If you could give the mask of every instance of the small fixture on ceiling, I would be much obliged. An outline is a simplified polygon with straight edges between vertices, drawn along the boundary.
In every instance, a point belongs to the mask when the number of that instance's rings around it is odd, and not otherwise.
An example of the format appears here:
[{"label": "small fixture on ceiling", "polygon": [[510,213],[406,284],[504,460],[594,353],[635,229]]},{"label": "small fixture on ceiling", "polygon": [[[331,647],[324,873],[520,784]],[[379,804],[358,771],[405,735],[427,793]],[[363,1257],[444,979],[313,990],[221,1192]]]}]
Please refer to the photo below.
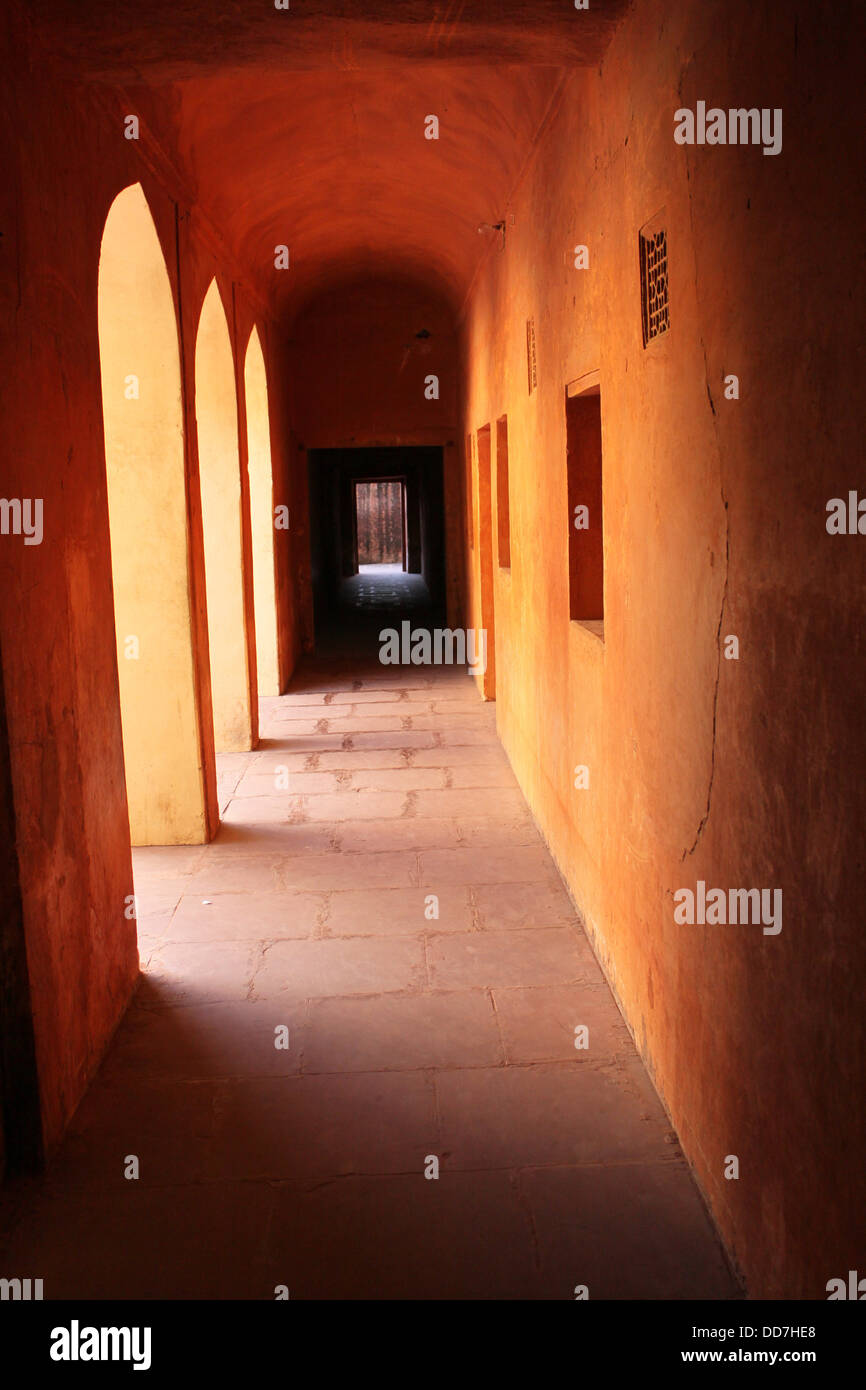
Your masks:
[{"label": "small fixture on ceiling", "polygon": [[427,339],[431,337],[431,333],[425,328],[423,328],[414,335],[418,339]]},{"label": "small fixture on ceiling", "polygon": [[500,249],[504,249],[505,245],[506,225],[504,219],[493,224],[484,222],[477,227],[477,231],[480,235],[488,231],[499,232],[501,237]]}]

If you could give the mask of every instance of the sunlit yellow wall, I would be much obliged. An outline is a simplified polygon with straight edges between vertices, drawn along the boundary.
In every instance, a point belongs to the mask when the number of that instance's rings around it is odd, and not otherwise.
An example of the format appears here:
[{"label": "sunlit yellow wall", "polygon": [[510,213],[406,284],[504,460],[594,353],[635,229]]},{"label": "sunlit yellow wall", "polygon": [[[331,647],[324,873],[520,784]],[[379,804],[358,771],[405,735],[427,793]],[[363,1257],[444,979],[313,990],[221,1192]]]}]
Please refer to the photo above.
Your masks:
[{"label": "sunlit yellow wall", "polygon": [[254,326],[247,348],[244,373],[248,450],[248,467],[251,512],[258,690],[262,695],[279,695],[279,687],[274,545],[274,500],[266,371],[258,332]]},{"label": "sunlit yellow wall", "polygon": [[99,264],[98,316],[108,496],[124,754],[132,844],[201,843],[207,839],[200,756],[190,617],[185,467],[178,339],[173,295],[156,231],[142,188],[137,184],[117,195],[106,221]]},{"label": "sunlit yellow wall", "polygon": [[230,336],[217,284],[213,281],[204,300],[196,343],[195,368],[197,422],[215,744],[218,752],[250,749],[252,745],[251,701],[243,591],[240,469],[238,443],[238,421],[233,357]]}]

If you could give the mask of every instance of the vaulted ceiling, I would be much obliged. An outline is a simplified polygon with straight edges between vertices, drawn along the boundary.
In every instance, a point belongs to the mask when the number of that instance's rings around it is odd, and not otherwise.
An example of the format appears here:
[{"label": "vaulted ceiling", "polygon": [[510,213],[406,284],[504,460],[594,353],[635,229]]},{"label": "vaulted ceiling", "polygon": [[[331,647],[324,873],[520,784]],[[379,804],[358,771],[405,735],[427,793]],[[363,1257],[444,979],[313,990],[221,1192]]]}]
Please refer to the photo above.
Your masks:
[{"label": "vaulted ceiling", "polygon": [[[347,275],[397,273],[421,278],[459,305],[492,235],[477,228],[500,220],[556,90],[571,67],[598,62],[628,0],[592,0],[589,10],[576,10],[569,0],[389,0],[290,0],[290,10],[277,10],[270,0],[154,0],[142,5],[106,0],[41,0],[29,17],[44,44],[83,80],[119,87],[140,102],[163,145],[176,153],[200,207],[219,230],[236,258],[280,312],[294,312],[319,289]],[[285,244],[290,249],[291,271],[274,269],[274,247]],[[438,116],[439,140],[425,139],[425,117]]]},{"label": "vaulted ceiling", "polygon": [[[478,226],[499,221],[559,78],[556,70],[532,67],[492,69],[443,65],[374,72],[216,75],[176,84],[170,94],[181,162],[191,172],[200,200],[243,264],[254,268],[278,300],[299,304],[336,275],[393,272],[415,273],[459,301],[492,234]],[[274,269],[274,247],[290,247],[290,272]],[[425,139],[425,116],[439,117],[439,140]]]}]

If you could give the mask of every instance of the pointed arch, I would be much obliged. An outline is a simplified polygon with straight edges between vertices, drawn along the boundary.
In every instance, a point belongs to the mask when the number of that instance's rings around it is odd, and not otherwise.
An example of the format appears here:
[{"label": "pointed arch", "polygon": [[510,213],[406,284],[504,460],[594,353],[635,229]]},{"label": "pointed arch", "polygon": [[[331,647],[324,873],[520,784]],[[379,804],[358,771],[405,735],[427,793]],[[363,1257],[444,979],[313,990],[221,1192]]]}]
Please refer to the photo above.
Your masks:
[{"label": "pointed arch", "polygon": [[205,296],[199,322],[195,354],[195,387],[210,656],[215,745],[218,752],[248,750],[254,745],[255,679],[250,659],[252,615],[248,610],[244,582],[243,501],[240,466],[235,366],[230,334],[216,278]]},{"label": "pointed arch", "polygon": [[134,845],[200,843],[208,838],[189,584],[189,542],[180,356],[174,298],[155,224],[141,185],[133,184],[117,195],[107,216],[102,238],[98,276],[98,325],[109,519],[122,726],[131,840]]},{"label": "pointed arch", "polygon": [[245,354],[244,377],[249,472],[258,689],[261,695],[275,696],[280,693],[279,673],[277,599],[275,561],[274,512],[275,498],[272,463],[267,378],[264,357],[258,331],[254,325]]}]

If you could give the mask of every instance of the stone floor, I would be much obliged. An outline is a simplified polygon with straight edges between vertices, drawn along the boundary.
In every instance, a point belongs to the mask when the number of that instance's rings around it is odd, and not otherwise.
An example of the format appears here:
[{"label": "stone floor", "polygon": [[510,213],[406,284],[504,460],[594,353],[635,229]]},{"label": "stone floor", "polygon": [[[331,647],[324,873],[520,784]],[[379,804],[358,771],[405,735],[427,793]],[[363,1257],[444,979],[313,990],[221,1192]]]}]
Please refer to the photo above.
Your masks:
[{"label": "stone floor", "polygon": [[[143,972],[140,991],[47,1176],[7,1190],[0,1276],[43,1277],[46,1298],[272,1298],[279,1284],[295,1299],[572,1299],[579,1284],[595,1299],[739,1297],[676,1141],[495,736],[495,713],[462,672],[335,663],[307,668],[287,696],[264,701],[260,750],[220,758],[221,832],[209,847],[135,851]],[[589,1049],[575,1050],[575,1027],[588,1026]],[[138,1181],[123,1177],[128,1154],[139,1158]],[[274,1046],[280,1029],[288,1029],[288,1048]]]},{"label": "stone floor", "polygon": [[431,607],[431,595],[424,578],[418,573],[405,572],[400,565],[363,566],[355,575],[344,578],[339,588],[338,603],[342,608],[369,610],[401,610],[407,615]]}]

